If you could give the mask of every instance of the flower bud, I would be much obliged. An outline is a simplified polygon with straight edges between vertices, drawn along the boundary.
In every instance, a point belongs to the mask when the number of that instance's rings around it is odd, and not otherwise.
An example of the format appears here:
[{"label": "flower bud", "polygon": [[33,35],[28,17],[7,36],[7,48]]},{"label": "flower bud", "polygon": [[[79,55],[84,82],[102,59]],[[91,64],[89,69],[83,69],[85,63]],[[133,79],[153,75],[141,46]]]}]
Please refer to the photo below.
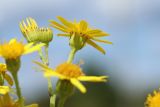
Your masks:
[{"label": "flower bud", "polygon": [[20,58],[16,58],[18,59],[8,59],[4,60],[6,61],[7,68],[9,72],[10,71],[12,73],[17,73],[19,70],[21,63]]},{"label": "flower bud", "polygon": [[37,31],[38,41],[38,42],[47,43],[51,42],[53,38],[53,33],[51,29],[49,28],[42,28],[35,30]]},{"label": "flower bud", "polygon": [[83,36],[78,36],[81,34],[75,33],[70,37],[70,39],[69,44],[71,48],[73,48],[77,50],[79,50],[84,47],[85,44],[87,39],[82,37]]},{"label": "flower bud", "polygon": [[20,22],[19,26],[21,31],[23,35],[26,39],[28,42],[33,42],[37,40],[37,38],[36,37],[31,35],[37,28],[38,30],[38,26],[36,22],[33,18],[26,18],[26,22],[28,23],[23,22],[25,21]]},{"label": "flower bud", "polygon": [[20,29],[22,33],[29,43],[30,42],[37,42],[48,43],[52,41],[53,37],[53,33],[51,29],[49,28],[45,28],[41,27],[43,28],[38,27],[38,26],[35,20],[31,18],[27,18],[26,21],[27,22],[26,25],[24,21],[21,22],[19,26],[20,26]]}]

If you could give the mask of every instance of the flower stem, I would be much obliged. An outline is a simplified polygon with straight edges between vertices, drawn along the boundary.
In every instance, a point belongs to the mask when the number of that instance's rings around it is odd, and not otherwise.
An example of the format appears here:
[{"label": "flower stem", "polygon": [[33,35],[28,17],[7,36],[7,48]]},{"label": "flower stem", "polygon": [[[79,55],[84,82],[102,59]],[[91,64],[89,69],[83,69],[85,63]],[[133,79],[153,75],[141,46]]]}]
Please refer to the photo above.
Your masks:
[{"label": "flower stem", "polygon": [[15,84],[18,98],[20,102],[21,107],[25,106],[24,105],[23,98],[21,93],[21,89],[19,85],[18,74],[17,72],[13,72],[12,74]]},{"label": "flower stem", "polygon": [[58,102],[58,107],[64,107],[64,104],[67,99],[67,97],[61,97]]},{"label": "flower stem", "polygon": [[69,55],[67,62],[69,63],[73,63],[72,62],[74,58],[75,54],[77,51],[75,48],[72,48]]},{"label": "flower stem", "polygon": [[46,56],[45,61],[46,65],[49,65],[49,60],[48,51],[49,45],[48,43],[45,47],[45,56],[46,54],[45,58]]},{"label": "flower stem", "polygon": [[[56,94],[55,96],[52,85],[51,78],[48,78],[48,90],[50,98],[50,107],[55,107]],[[42,60],[43,64],[47,65],[48,67],[49,63],[49,59],[48,52],[49,44],[46,44],[45,47],[45,56],[43,55],[42,50],[39,51],[39,55],[41,60]]]}]

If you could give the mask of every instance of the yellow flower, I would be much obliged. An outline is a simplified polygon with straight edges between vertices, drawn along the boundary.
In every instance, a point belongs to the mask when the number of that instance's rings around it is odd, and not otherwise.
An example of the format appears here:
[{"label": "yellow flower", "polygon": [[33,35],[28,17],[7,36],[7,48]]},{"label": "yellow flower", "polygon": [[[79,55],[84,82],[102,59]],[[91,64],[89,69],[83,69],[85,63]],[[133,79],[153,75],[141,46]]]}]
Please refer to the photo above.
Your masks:
[{"label": "yellow flower", "polygon": [[11,77],[11,76],[6,73],[7,69],[7,68],[6,64],[0,63],[0,85],[3,85],[4,83],[4,78],[8,83],[8,84],[12,86],[13,85],[13,81]]},{"label": "yellow flower", "polygon": [[[110,44],[112,44],[112,42],[106,40],[102,40],[98,38],[100,37],[109,36],[109,34],[102,31],[103,30],[98,29],[94,29],[90,28],[87,22],[83,20],[82,20],[79,22],[72,22],[68,21],[65,19],[59,16],[57,17],[62,24],[57,23],[57,22],[52,20],[50,25],[55,28],[65,33],[61,34],[58,34],[58,36],[62,36],[69,37],[70,39],[70,45],[78,45],[78,48],[81,49],[86,43],[92,46],[104,54],[105,54],[105,53],[104,49],[95,43],[94,41]],[[72,38],[73,40],[74,38],[74,44],[73,42]],[[78,43],[79,41],[79,45]]]},{"label": "yellow flower", "polygon": [[151,94],[148,95],[145,105],[146,103],[146,107],[160,107],[160,91],[154,91],[152,96]]},{"label": "yellow flower", "polygon": [[10,90],[11,89],[7,86],[0,86],[0,94],[5,95],[3,94],[7,94]]},{"label": "yellow flower", "polygon": [[42,27],[43,28],[38,27],[37,23],[36,22],[33,18],[26,18],[26,22],[28,23],[26,23],[23,21],[20,22],[19,26],[22,33],[29,43],[30,42],[42,42],[47,43],[51,41],[52,41],[53,37],[53,33],[51,29],[50,28],[46,28]]},{"label": "yellow flower", "polygon": [[40,43],[42,44],[33,45],[35,44],[33,43],[26,44],[26,45],[21,42],[19,42],[15,39],[11,39],[9,43],[5,43],[7,42],[0,44],[0,56],[6,59],[16,59],[22,56],[23,55],[31,53],[35,51],[38,51],[41,47],[45,45],[45,44]]},{"label": "yellow flower", "polygon": [[[0,107],[21,107],[20,104],[20,102],[18,100],[14,101],[12,97],[7,93],[1,96],[0,97]],[[38,107],[38,104],[32,104],[30,105],[24,107]],[[1,91],[0,90],[0,92],[1,92]]]},{"label": "yellow flower", "polygon": [[82,93],[86,93],[86,89],[83,84],[80,83],[80,81],[96,82],[105,82],[107,77],[108,76],[85,76],[83,72],[79,66],[71,63],[65,63],[61,64],[58,66],[57,66],[55,70],[53,70],[47,66],[38,62],[34,62],[43,68],[42,69],[44,72],[45,70],[44,75],[45,77],[49,77],[54,76],[59,77],[60,80],[65,80],[70,81],[70,83],[79,89]]}]

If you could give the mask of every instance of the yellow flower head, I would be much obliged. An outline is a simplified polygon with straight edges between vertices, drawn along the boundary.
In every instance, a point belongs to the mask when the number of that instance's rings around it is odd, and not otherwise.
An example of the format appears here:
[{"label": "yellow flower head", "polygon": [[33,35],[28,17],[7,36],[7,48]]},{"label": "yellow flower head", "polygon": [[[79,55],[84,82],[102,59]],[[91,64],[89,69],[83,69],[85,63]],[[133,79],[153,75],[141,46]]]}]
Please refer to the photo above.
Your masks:
[{"label": "yellow flower head", "polygon": [[43,43],[35,45],[33,43],[25,44],[21,43],[23,42],[19,42],[15,39],[11,39],[10,42],[7,42],[0,44],[0,56],[1,56],[6,59],[16,59],[22,56],[23,55],[31,53],[35,51],[38,51],[41,47],[45,45],[46,44],[41,44]]},{"label": "yellow flower head", "polygon": [[[21,107],[19,100],[14,101],[12,97],[10,96],[8,92],[10,91],[9,87],[5,86],[0,86],[0,94],[3,94],[1,95],[0,96],[0,107]],[[38,104],[32,104],[30,105],[24,107],[38,107]],[[3,92],[5,93],[2,93]]]},{"label": "yellow flower head", "polygon": [[100,37],[109,36],[109,34],[102,31],[103,30],[98,29],[94,29],[90,28],[87,22],[83,20],[82,20],[79,22],[72,22],[68,21],[65,19],[59,16],[57,17],[62,24],[57,23],[57,22],[52,20],[50,25],[55,28],[65,33],[61,34],[58,34],[58,36],[65,36],[70,38],[70,45],[78,45],[78,48],[81,49],[86,43],[92,46],[104,54],[105,54],[105,52],[103,48],[102,48],[93,41],[101,42],[109,44],[112,44],[112,42],[105,40],[97,39]]},{"label": "yellow flower head", "polygon": [[47,66],[38,62],[34,62],[43,68],[42,69],[44,72],[45,70],[44,75],[45,77],[49,77],[54,76],[58,77],[62,80],[66,80],[70,81],[70,83],[79,89],[82,93],[86,93],[86,88],[83,86],[84,85],[79,82],[81,81],[96,82],[105,82],[107,77],[108,76],[85,76],[83,72],[79,66],[71,63],[65,63],[61,64],[58,66],[57,66],[55,70],[53,70]]},{"label": "yellow flower head", "polygon": [[160,107],[160,91],[154,91],[152,96],[151,94],[148,95],[145,105],[146,103],[146,107]]},{"label": "yellow flower head", "polygon": [[23,22],[25,21],[20,22],[19,27],[20,25],[20,29],[22,33],[29,43],[30,42],[46,42],[44,43],[48,42],[47,43],[51,41],[52,41],[53,37],[53,33],[51,29],[49,28],[39,28],[36,22],[33,18],[26,18],[26,22],[28,23]]}]

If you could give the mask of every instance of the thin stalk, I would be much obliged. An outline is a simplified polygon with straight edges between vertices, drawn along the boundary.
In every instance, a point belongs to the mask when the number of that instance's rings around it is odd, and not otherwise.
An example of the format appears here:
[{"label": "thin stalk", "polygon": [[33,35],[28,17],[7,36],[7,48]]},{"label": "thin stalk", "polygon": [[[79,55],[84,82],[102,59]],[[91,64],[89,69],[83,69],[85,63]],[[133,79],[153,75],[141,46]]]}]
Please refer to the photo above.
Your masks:
[{"label": "thin stalk", "polygon": [[72,62],[74,58],[75,54],[77,51],[75,48],[72,48],[69,55],[67,62],[69,63],[73,63]]},{"label": "thin stalk", "polygon": [[15,84],[18,98],[20,102],[21,107],[23,107],[24,106],[23,99],[21,92],[21,89],[19,85],[18,74],[18,73],[16,72],[12,73],[12,74]]},{"label": "thin stalk", "polygon": [[67,99],[67,97],[63,97],[59,99],[58,103],[58,107],[64,107],[65,102]]},{"label": "thin stalk", "polygon": [[[53,86],[52,85],[51,78],[46,79],[48,80],[48,90],[50,98],[50,107],[55,107],[55,103],[56,97],[54,93]],[[49,44],[46,44],[44,51],[45,51],[45,56],[43,55],[42,50],[39,51],[39,55],[43,63],[44,64],[48,66],[49,64],[49,59],[48,52]]]}]

